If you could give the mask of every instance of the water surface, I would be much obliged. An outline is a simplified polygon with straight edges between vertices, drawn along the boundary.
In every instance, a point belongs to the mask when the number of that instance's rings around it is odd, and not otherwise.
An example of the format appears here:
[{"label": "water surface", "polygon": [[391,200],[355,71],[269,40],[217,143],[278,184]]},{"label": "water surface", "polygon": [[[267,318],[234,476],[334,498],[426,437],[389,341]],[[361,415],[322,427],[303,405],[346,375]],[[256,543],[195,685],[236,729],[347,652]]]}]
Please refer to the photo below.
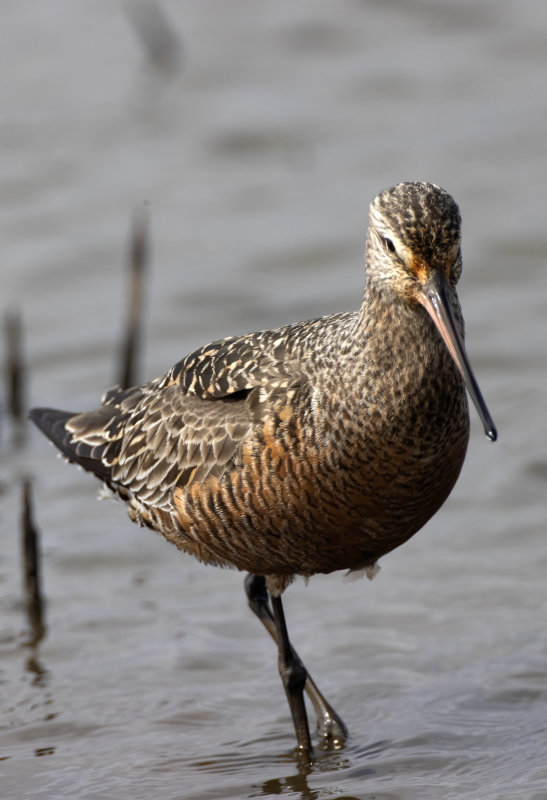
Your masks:
[{"label": "water surface", "polygon": [[[358,306],[363,286],[362,259],[368,202],[383,187],[405,179],[431,179],[455,194],[464,218],[464,271],[460,294],[466,315],[468,350],[501,436],[489,445],[474,414],[469,456],[457,488],[441,513],[411,542],[384,559],[378,578],[349,584],[336,575],[296,583],[285,597],[292,638],[317,681],[348,724],[352,737],[342,751],[320,751],[312,768],[299,764],[272,643],[246,608],[240,574],[203,567],[127,519],[121,506],[96,502],[94,481],[58,460],[34,430],[25,446],[15,445],[5,424],[0,449],[0,781],[2,798],[182,798],[323,798],[541,800],[547,798],[547,719],[546,354],[547,11],[542,0],[367,2],[260,3],[242,0],[163,4],[182,47],[178,63],[163,69],[151,62],[124,5],[56,0],[47,4],[5,3],[0,38],[2,309],[23,311],[32,402],[78,410],[92,407],[113,379],[123,316],[123,265],[131,211],[147,201],[152,219],[154,268],[149,287],[143,378],[159,375],[189,350],[214,338]],[[48,634],[35,653],[25,646],[18,543],[21,474],[35,476],[38,523],[42,531]]]}]

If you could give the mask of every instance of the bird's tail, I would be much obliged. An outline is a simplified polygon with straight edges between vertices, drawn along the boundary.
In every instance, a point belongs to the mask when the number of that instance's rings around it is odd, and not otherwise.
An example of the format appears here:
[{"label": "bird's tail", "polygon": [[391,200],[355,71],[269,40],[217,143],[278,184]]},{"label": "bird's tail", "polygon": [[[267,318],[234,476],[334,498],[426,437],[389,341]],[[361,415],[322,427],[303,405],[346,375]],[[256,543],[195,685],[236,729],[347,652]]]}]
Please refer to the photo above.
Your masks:
[{"label": "bird's tail", "polygon": [[78,414],[50,408],[33,408],[28,416],[37,426],[55,445],[68,460],[78,464],[111,487],[111,467],[120,449],[120,437],[115,435],[119,427],[119,410],[111,406],[103,406],[98,410],[82,414]]}]

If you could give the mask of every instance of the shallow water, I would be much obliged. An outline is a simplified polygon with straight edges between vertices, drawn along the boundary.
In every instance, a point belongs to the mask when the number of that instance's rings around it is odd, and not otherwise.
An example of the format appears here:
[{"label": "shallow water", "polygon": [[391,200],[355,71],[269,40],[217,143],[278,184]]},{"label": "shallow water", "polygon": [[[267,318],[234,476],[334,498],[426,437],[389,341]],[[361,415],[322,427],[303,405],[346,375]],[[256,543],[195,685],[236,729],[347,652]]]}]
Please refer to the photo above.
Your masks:
[{"label": "shallow water", "polygon": [[[23,311],[32,403],[79,409],[91,408],[114,378],[123,311],[125,249],[131,211],[146,200],[152,214],[154,267],[149,287],[144,378],[160,374],[193,347],[218,337],[357,306],[362,292],[362,253],[368,203],[379,189],[403,179],[429,179],[446,187],[459,200],[464,220],[464,273],[460,293],[467,323],[468,350],[501,436],[489,445],[475,416],[469,453],[459,484],[443,510],[409,544],[385,558],[376,580],[348,583],[336,575],[296,583],[285,597],[291,635],[310,670],[349,727],[352,738],[342,751],[320,750],[312,768],[298,761],[272,643],[246,608],[240,574],[201,566],[127,520],[121,507],[95,501],[95,482],[59,461],[35,430],[25,445],[15,444],[5,423],[0,444],[0,782],[2,798],[298,798],[544,800],[547,796],[547,668],[546,405],[547,280],[545,271],[547,151],[547,11],[542,0],[383,3],[352,0],[267,4],[242,0],[201,2],[163,3],[182,45],[180,65],[169,72],[151,64],[124,5],[56,1],[45,4],[5,3],[0,33],[2,309]],[[48,633],[36,652],[25,646],[18,543],[20,476],[29,471],[36,478],[36,513],[42,534]]]}]

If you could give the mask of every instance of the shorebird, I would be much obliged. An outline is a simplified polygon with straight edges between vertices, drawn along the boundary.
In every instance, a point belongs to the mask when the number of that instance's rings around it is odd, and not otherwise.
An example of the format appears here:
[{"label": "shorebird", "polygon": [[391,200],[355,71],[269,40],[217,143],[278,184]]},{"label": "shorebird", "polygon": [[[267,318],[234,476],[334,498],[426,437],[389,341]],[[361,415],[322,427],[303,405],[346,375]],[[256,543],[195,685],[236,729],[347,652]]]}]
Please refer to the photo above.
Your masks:
[{"label": "shorebird", "polygon": [[374,574],[378,559],[410,538],[436,513],[451,491],[463,466],[469,436],[467,390],[492,441],[497,432],[473,374],[464,345],[463,319],[455,288],[462,269],[459,208],[450,194],[434,184],[408,181],[382,191],[371,203],[366,248],[365,291],[361,309],[213,342],[188,355],[161,378],[125,391],[116,386],[104,394],[101,407],[86,414],[35,408],[30,417],[70,461],[95,474],[111,490],[127,502],[130,519],[155,530],[179,548],[210,564],[248,571],[245,586],[250,607],[277,643],[279,670],[289,703],[299,750],[311,759],[312,749],[303,691],[307,691],[317,715],[319,734],[341,743],[348,735],[344,723],[318,689],[289,640],[281,596],[294,577],[345,570]]}]

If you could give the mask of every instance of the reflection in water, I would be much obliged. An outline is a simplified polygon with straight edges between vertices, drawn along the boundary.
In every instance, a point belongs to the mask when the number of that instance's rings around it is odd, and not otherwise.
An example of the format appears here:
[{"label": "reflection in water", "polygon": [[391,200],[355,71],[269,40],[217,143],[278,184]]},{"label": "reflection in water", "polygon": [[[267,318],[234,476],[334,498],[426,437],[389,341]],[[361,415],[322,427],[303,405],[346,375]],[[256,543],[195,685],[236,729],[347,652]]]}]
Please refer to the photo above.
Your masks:
[{"label": "reflection in water", "polygon": [[25,663],[25,669],[32,674],[32,678],[31,685],[42,689],[47,685],[48,677],[48,672],[38,658],[38,647],[32,647],[31,653]]},{"label": "reflection in water", "polygon": [[276,778],[264,781],[260,788],[260,793],[256,795],[251,794],[250,797],[255,797],[276,795],[281,795],[289,793],[297,793],[301,800],[316,800],[320,795],[320,791],[310,789],[308,784],[307,775],[301,773],[283,778]]},{"label": "reflection in water", "polygon": [[34,753],[36,757],[39,757],[47,755],[53,755],[55,752],[55,747],[47,747],[37,748]]},{"label": "reflection in water", "polygon": [[39,533],[34,521],[32,485],[31,479],[27,477],[23,481],[21,528],[23,545],[22,551],[25,591],[25,602],[27,617],[30,629],[27,644],[34,646],[39,643],[45,634],[44,609],[41,587],[41,574]]},{"label": "reflection in water", "polygon": [[[326,796],[326,790],[321,777],[339,773],[346,775],[350,773],[354,774],[358,761],[359,781],[365,781],[378,775],[377,766],[366,766],[373,763],[375,758],[393,744],[386,740],[376,742],[370,746],[357,748],[346,747],[346,754],[340,751],[324,751],[316,750],[316,760],[311,764],[301,759],[297,750],[292,751],[298,763],[298,772],[284,777],[278,777],[266,780],[255,787],[259,790],[257,794],[250,793],[250,797],[282,796],[286,794],[297,795],[299,800],[315,800]],[[372,790],[358,796],[343,794],[343,788],[329,785],[329,797],[335,797],[339,800],[387,800],[398,800],[398,795]],[[310,787],[310,778],[315,778],[315,782],[319,784],[319,788]]]},{"label": "reflection in water", "polygon": [[[249,798],[289,795],[304,800],[313,800],[325,796],[325,788],[315,788],[309,784],[312,778],[318,784],[322,783],[321,776],[329,776],[335,773],[343,774],[352,768],[354,753],[346,755],[340,750],[315,749],[315,759],[313,763],[304,758],[298,748],[294,748],[286,757],[264,756],[266,741],[260,756],[251,756],[238,751],[230,758],[224,753],[216,758],[187,763],[187,767],[197,768],[200,772],[210,774],[240,774],[251,771],[259,765],[262,771],[278,771],[281,762],[291,770],[288,775],[269,778],[260,783],[253,784]],[[361,749],[359,759],[365,759],[372,753],[378,754],[383,748],[384,743],[378,743],[371,748]],[[332,795],[347,800],[361,800],[362,796],[359,798],[342,794],[342,789],[331,786]],[[376,770],[369,768],[367,773],[373,776]],[[365,777],[365,772],[361,771],[361,779]]]},{"label": "reflection in water", "polygon": [[[307,778],[316,773],[337,771],[348,767],[349,761],[339,753],[322,753],[313,764],[299,758],[299,752],[295,750],[295,758],[299,761],[297,773],[284,777],[278,777],[264,781],[260,786],[260,792],[256,795],[251,794],[250,797],[255,797],[298,793],[299,800],[315,800],[324,794],[323,789],[311,789]],[[359,800],[349,798],[347,800]]]},{"label": "reflection in water", "polygon": [[[323,761],[307,768],[302,767],[298,773],[286,777],[269,779],[257,786],[259,790],[258,794],[251,793],[249,797],[259,797],[280,796],[288,794],[292,797],[296,796],[300,800],[315,800],[326,796],[326,788],[320,784],[318,788],[310,787],[308,779],[313,774],[318,772],[325,773],[347,769],[349,765],[348,759],[342,759],[338,765],[329,761],[328,765]],[[329,788],[329,797],[335,797],[339,800],[363,800],[367,798],[379,800],[397,800],[396,795],[380,793],[375,791],[357,796],[343,793],[343,789],[332,784]],[[374,769],[369,769],[370,776],[374,774]]]}]

